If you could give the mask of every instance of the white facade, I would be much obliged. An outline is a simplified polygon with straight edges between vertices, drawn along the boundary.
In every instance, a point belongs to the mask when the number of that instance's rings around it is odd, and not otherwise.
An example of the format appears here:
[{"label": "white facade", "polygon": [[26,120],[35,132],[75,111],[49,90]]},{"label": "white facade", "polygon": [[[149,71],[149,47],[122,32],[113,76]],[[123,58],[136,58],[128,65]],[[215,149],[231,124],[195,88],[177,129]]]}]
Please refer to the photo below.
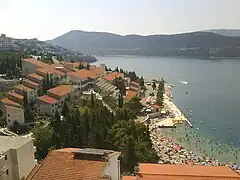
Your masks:
[{"label": "white facade", "polygon": [[25,120],[24,122],[24,111],[23,109],[9,106],[4,106],[5,108],[5,112],[7,124],[8,127],[14,126],[13,125],[15,121],[19,123],[20,124],[24,124]]},{"label": "white facade", "polygon": [[5,34],[1,34],[0,39],[0,50],[10,49],[13,48],[12,39],[8,37],[7,38]]},{"label": "white facade", "polygon": [[34,167],[36,165],[36,161],[34,155],[36,149],[33,145],[32,139],[18,136],[16,137],[0,136],[0,180],[18,180],[25,179]]},{"label": "white facade", "polygon": [[118,180],[122,179],[120,177],[120,160],[119,162],[118,158],[120,154],[119,152],[115,152],[109,155],[108,156],[108,161],[107,165],[104,170],[104,174],[107,175],[109,175],[111,178],[111,180]]},{"label": "white facade", "polygon": [[47,114],[51,116],[56,114],[54,113],[58,112],[56,111],[61,112],[61,108],[59,106],[59,100],[57,103],[53,104],[49,104],[42,102],[38,101],[37,103],[38,105],[39,113],[42,114]]}]

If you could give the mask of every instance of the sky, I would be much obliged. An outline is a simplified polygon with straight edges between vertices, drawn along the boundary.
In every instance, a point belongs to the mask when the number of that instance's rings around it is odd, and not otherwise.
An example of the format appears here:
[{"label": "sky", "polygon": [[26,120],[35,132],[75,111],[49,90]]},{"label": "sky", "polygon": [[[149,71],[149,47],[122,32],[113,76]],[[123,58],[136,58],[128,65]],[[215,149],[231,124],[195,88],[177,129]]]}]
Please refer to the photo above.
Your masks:
[{"label": "sky", "polygon": [[240,29],[240,0],[0,0],[0,33],[5,33],[7,36],[17,38],[37,38],[40,40],[49,40],[73,30],[95,31],[102,32],[109,32],[123,35],[130,34],[150,35],[151,34],[171,34],[195,31],[197,30],[216,29],[220,28],[225,29]]}]

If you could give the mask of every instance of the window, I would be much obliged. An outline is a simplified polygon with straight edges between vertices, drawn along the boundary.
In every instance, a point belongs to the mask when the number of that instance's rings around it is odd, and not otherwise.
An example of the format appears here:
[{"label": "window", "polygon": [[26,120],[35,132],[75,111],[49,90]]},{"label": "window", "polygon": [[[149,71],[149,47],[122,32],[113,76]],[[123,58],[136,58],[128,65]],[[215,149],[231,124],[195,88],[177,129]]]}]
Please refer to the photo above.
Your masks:
[{"label": "window", "polygon": [[9,173],[8,168],[6,171],[6,175],[10,174]]},{"label": "window", "polygon": [[8,117],[10,117],[10,114],[8,114]]},{"label": "window", "polygon": [[7,155],[5,155],[5,160],[7,160]]}]

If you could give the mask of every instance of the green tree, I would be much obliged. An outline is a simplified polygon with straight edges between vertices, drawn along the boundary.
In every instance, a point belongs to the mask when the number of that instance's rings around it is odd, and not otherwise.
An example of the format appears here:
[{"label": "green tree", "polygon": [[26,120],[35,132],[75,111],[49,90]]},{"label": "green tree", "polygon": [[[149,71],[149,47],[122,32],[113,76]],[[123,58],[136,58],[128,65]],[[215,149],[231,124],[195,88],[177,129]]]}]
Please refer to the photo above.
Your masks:
[{"label": "green tree", "polygon": [[156,84],[155,81],[153,81],[152,87],[155,91],[156,88]]},{"label": "green tree", "polygon": [[119,108],[123,108],[123,97],[121,93],[119,93],[118,100],[118,104]]},{"label": "green tree", "polygon": [[143,107],[140,101],[141,99],[135,96],[136,97],[134,97],[129,101],[126,103],[125,102],[125,107],[131,109],[132,111],[135,115],[139,114],[141,110]]},{"label": "green tree", "polygon": [[119,72],[119,68],[117,66],[114,71],[117,72]]},{"label": "green tree", "polygon": [[84,67],[82,63],[80,61],[79,65],[79,69],[84,69]]},{"label": "green tree", "polygon": [[88,143],[88,139],[90,128],[89,120],[89,116],[88,111],[85,111],[83,116],[81,129],[80,133],[81,131],[81,135],[83,146],[86,146]]},{"label": "green tree", "polygon": [[68,105],[66,101],[64,101],[64,102],[61,114],[65,117],[67,117],[68,114],[69,116],[69,109]]},{"label": "green tree", "polygon": [[126,145],[124,149],[122,157],[120,163],[121,161],[124,169],[122,170],[129,172],[133,172],[133,167],[137,165],[137,160],[138,162],[135,152],[135,141],[133,137],[134,136],[131,136],[127,137],[126,141]]},{"label": "green tree", "polygon": [[88,70],[90,70],[90,64],[88,62],[86,68]]},{"label": "green tree", "polygon": [[56,148],[60,148],[61,146],[61,137],[63,137],[62,127],[61,120],[60,116],[58,112],[56,112],[54,117],[52,119],[51,117],[50,126],[51,126],[53,131],[53,135],[52,140],[53,138],[53,143],[54,143]]},{"label": "green tree", "polygon": [[139,83],[139,84],[142,90],[143,88],[144,90],[145,85],[144,84],[144,78],[141,76]]},{"label": "green tree", "polygon": [[95,94],[91,93],[91,107],[94,107],[95,103],[94,95]]},{"label": "green tree", "polygon": [[30,131],[33,133],[34,143],[35,147],[36,145],[36,154],[35,154],[37,159],[40,160],[44,158],[48,153],[50,148],[54,147],[55,146],[52,139],[53,131],[51,127],[46,125],[42,122],[38,123],[37,123],[33,129]]}]

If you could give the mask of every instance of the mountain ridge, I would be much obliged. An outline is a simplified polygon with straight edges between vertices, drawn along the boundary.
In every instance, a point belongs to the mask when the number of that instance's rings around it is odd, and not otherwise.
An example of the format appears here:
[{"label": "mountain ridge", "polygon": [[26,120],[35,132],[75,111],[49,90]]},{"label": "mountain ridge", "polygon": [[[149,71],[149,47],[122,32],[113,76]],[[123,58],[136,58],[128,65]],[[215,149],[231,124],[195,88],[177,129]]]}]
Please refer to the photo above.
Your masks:
[{"label": "mountain ridge", "polygon": [[90,32],[78,30],[73,30],[54,39],[47,42],[57,45],[70,49],[75,50],[80,50],[85,53],[89,54],[102,55],[141,55],[172,56],[195,57],[240,57],[240,52],[238,53],[240,46],[240,37],[226,36],[221,35],[213,32],[209,32],[199,31],[179,34],[165,35],[159,35],[157,34],[144,36],[140,35],[131,34],[127,35],[120,35],[112,33],[104,32]]}]

